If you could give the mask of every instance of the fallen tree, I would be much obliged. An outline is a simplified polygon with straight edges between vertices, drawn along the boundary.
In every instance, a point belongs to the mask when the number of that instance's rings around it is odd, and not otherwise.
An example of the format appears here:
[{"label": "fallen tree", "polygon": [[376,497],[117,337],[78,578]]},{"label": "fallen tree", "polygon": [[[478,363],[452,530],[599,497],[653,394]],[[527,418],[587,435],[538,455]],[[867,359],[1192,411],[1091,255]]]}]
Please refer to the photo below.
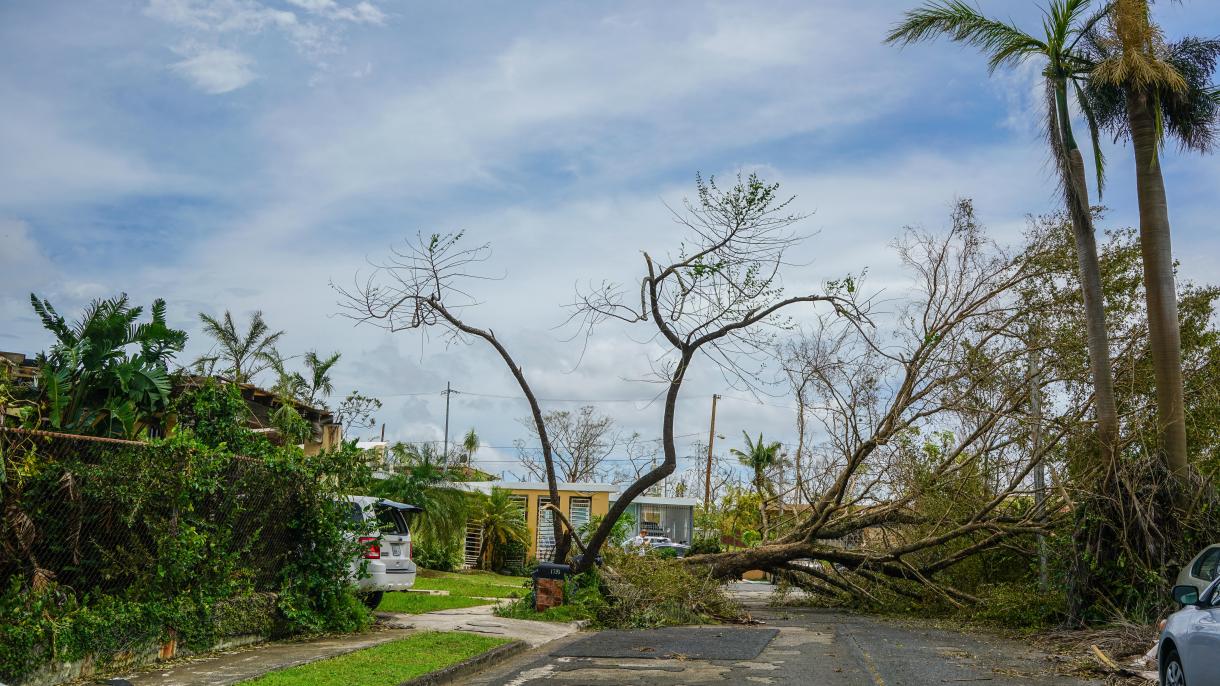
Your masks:
[{"label": "fallen tree", "polygon": [[[1034,361],[1025,333],[1036,304],[1021,300],[1021,285],[1041,275],[1037,242],[1014,254],[987,240],[968,200],[956,205],[949,231],[939,236],[911,230],[895,245],[905,267],[915,277],[913,296],[891,313],[884,328],[822,318],[792,346],[783,368],[790,374],[799,367],[809,420],[820,424],[824,441],[808,447],[812,472],[801,476],[802,496],[810,505],[789,531],[755,548],[689,557],[687,563],[706,567],[726,580],[753,568],[779,572],[812,592],[868,594],[864,587],[880,583],[909,589],[912,583],[955,604],[977,602],[975,597],[944,579],[952,568],[986,551],[1020,544],[1049,529],[1067,506],[1063,487],[1036,499],[1030,474],[1070,436],[1086,431],[1087,398],[1061,398],[1039,417],[1029,416],[1030,394],[1057,382],[1052,367]],[[1041,428],[1039,442],[1031,440],[1035,422]]]}]

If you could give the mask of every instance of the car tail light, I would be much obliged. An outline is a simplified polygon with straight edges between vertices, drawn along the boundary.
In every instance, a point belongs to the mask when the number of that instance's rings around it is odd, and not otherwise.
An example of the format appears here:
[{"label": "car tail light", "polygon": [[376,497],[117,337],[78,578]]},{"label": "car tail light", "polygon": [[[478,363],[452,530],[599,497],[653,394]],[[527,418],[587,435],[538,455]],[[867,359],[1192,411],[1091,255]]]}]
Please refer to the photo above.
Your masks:
[{"label": "car tail light", "polygon": [[407,554],[407,559],[413,559],[413,543],[411,538],[408,538],[407,545],[408,545]]},{"label": "car tail light", "polygon": [[367,559],[380,559],[381,553],[377,537],[360,537],[359,542],[366,547],[363,557]]}]

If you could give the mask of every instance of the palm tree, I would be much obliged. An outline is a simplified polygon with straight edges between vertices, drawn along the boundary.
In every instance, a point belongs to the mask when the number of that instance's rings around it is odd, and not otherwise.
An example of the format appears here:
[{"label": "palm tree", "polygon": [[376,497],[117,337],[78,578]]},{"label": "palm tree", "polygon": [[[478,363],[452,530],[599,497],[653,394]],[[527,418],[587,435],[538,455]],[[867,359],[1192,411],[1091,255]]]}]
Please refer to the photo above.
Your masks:
[{"label": "palm tree", "polygon": [[768,530],[767,502],[772,496],[770,482],[766,474],[767,470],[779,465],[782,459],[780,453],[782,446],[781,442],[764,443],[763,436],[760,432],[757,442],[753,441],[747,432],[742,431],[746,442],[746,450],[742,451],[734,448],[729,451],[734,455],[742,465],[750,468],[753,472],[752,482],[759,499],[761,522],[764,538]]},{"label": "palm tree", "polygon": [[[1211,82],[1220,52],[1220,41],[1189,38],[1168,47],[1151,19],[1147,0],[1115,0],[1109,33],[1092,41],[1097,63],[1091,82],[1090,95],[1102,127],[1131,140],[1135,154],[1141,244],[1151,354],[1155,376],[1161,447],[1169,471],[1181,482],[1187,475],[1189,464],[1185,419],[1179,322],[1168,207],[1159,154],[1163,133],[1169,133],[1184,148],[1206,153],[1214,146],[1220,115],[1220,93]],[[1179,503],[1186,495],[1178,489]]]},{"label": "palm tree", "polygon": [[1084,307],[1088,349],[1101,454],[1100,466],[1109,469],[1113,464],[1119,433],[1097,247],[1083,158],[1073,132],[1069,107],[1069,88],[1086,115],[1093,144],[1100,193],[1103,178],[1103,162],[1096,119],[1083,92],[1093,65],[1080,42],[1106,17],[1110,5],[1088,16],[1090,0],[1052,0],[1045,14],[1043,36],[1039,39],[1010,23],[983,17],[975,8],[959,0],[931,2],[906,13],[905,20],[892,30],[886,41],[904,45],[941,36],[979,48],[987,58],[990,71],[1035,57],[1045,61],[1047,139],[1060,176],[1060,183],[1073,228]]},{"label": "palm tree", "polygon": [[463,449],[465,452],[465,460],[467,467],[472,463],[474,456],[481,444],[481,440],[472,426],[465,435],[463,441]]},{"label": "palm tree", "polygon": [[378,495],[421,507],[425,511],[417,517],[412,527],[422,541],[439,543],[451,541],[464,534],[467,517],[472,511],[470,494],[454,487],[449,482],[449,476],[443,468],[443,459],[431,444],[413,444],[397,443],[390,447],[396,467],[394,475],[376,484],[375,489]]},{"label": "palm tree", "polygon": [[272,365],[274,347],[285,331],[271,332],[260,311],[255,311],[244,333],[238,331],[230,312],[226,310],[222,321],[204,313],[199,314],[205,333],[213,338],[220,349],[219,354],[201,357],[196,363],[202,366],[219,361],[226,365],[223,373],[228,374],[234,383],[248,383],[258,373]]},{"label": "palm tree", "polygon": [[331,395],[334,389],[330,375],[330,371],[341,358],[341,353],[337,351],[324,358],[319,356],[316,351],[310,351],[305,354],[304,361],[308,372],[304,394],[301,398],[307,405],[314,406],[323,397]]},{"label": "palm tree", "polygon": [[524,510],[507,489],[493,488],[490,494],[482,502],[479,510],[473,521],[482,528],[482,541],[479,559],[482,564],[489,563],[494,555],[496,547],[507,545],[514,542],[523,543],[529,539],[529,533]]}]

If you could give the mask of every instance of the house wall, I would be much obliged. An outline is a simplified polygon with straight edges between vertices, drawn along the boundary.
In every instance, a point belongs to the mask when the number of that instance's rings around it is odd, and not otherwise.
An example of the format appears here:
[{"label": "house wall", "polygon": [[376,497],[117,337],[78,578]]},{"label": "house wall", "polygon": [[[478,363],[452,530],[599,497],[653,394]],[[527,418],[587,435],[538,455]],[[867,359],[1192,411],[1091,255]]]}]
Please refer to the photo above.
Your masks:
[{"label": "house wall", "polygon": [[[512,494],[527,497],[526,506],[527,524],[530,533],[527,549],[527,559],[537,559],[538,528],[540,501],[544,501],[549,498],[549,492],[543,491],[509,488]],[[574,497],[586,497],[590,499],[590,516],[604,516],[609,510],[609,494],[605,492],[585,492],[565,490],[560,490],[559,494],[561,503],[557,504],[566,517],[571,518],[570,499]]]},{"label": "house wall", "polygon": [[677,543],[689,544],[692,539],[693,517],[693,507],[686,505],[642,505],[638,503],[632,503],[624,511],[633,518],[637,532],[644,519],[642,515],[642,508],[650,512],[650,519],[659,513],[660,521],[656,522],[664,530],[669,538]]}]

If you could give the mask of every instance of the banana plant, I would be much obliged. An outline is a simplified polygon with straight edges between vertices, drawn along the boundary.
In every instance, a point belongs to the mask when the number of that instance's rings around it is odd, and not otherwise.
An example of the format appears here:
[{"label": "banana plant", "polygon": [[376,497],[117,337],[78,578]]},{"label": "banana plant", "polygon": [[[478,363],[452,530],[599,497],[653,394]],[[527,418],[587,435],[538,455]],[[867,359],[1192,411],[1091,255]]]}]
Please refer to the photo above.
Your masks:
[{"label": "banana plant", "polygon": [[185,345],[187,333],[168,327],[165,302],[158,298],[151,307],[151,321],[139,322],[144,308],[130,306],[127,295],[92,302],[76,322],[69,324],[48,301],[31,294],[31,304],[46,329],[55,335],[56,341],[48,350],[38,356],[37,390],[43,407],[42,418],[52,429],[85,434],[133,438],[159,423],[161,416],[169,405],[172,387],[168,366]]}]

